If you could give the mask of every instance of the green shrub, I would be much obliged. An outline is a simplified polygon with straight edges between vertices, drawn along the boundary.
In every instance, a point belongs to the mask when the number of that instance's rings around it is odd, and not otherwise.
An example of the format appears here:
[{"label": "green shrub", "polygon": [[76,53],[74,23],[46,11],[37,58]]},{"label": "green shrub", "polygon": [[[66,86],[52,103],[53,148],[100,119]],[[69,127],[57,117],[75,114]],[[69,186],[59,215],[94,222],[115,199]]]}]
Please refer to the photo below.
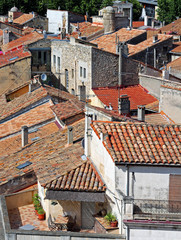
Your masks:
[{"label": "green shrub", "polygon": [[38,209],[38,214],[40,214],[40,215],[45,213],[45,212],[42,207]]},{"label": "green shrub", "polygon": [[104,218],[109,222],[113,222],[117,220],[115,216],[111,213],[107,213],[107,214]]}]

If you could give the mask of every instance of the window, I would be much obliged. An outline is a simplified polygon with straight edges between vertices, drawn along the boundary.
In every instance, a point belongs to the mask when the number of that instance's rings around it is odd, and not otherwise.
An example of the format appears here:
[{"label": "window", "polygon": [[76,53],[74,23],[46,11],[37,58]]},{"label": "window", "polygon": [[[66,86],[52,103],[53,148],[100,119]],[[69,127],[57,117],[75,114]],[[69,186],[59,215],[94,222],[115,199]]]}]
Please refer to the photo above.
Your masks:
[{"label": "window", "polygon": [[58,57],[57,62],[59,70],[60,68],[60,57]]},{"label": "window", "polygon": [[86,68],[84,68],[84,76],[82,77],[86,78]]},{"label": "window", "polygon": [[72,80],[74,77],[74,69],[72,69]]},{"label": "window", "polygon": [[70,88],[69,87],[69,80],[68,71],[69,70],[65,69],[65,79],[66,89]]},{"label": "window", "polygon": [[80,67],[80,77],[82,77],[82,67]]},{"label": "window", "polygon": [[47,61],[47,52],[44,52],[44,63],[48,62]]},{"label": "window", "polygon": [[41,51],[39,51],[38,54],[38,59],[41,60]]},{"label": "window", "polygon": [[53,55],[53,63],[55,67],[56,64],[56,55]]}]

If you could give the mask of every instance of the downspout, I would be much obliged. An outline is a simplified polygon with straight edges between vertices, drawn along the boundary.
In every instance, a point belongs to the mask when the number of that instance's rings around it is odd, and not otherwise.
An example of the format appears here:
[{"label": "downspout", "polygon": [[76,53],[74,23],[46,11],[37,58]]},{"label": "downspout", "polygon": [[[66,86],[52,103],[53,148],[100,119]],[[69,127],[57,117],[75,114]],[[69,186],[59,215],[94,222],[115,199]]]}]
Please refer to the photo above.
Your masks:
[{"label": "downspout", "polygon": [[76,61],[77,61],[75,57],[75,67],[74,80],[75,94],[75,95],[79,94],[77,92],[78,90],[77,89],[76,76],[76,64],[77,66]]},{"label": "downspout", "polygon": [[127,174],[126,179],[127,179],[126,182],[126,195],[128,198],[129,194],[129,167],[130,166],[126,165],[126,176]]}]

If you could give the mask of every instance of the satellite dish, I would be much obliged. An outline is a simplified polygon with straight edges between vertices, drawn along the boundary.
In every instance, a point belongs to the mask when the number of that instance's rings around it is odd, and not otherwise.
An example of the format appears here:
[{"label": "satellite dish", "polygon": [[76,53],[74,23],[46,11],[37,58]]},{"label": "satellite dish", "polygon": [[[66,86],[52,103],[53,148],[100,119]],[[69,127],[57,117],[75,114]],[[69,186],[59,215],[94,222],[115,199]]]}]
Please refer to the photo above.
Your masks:
[{"label": "satellite dish", "polygon": [[42,81],[46,81],[47,79],[47,75],[43,73],[42,75],[41,73],[41,79]]}]

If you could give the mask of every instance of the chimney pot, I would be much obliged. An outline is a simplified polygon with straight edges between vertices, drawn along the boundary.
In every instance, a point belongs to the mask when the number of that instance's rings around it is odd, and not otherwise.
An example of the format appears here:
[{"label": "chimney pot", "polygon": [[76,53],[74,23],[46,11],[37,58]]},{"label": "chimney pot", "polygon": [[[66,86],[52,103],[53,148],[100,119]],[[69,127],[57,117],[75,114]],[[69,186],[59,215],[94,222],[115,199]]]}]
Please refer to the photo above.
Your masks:
[{"label": "chimney pot", "polygon": [[26,146],[28,143],[28,127],[26,126],[22,126],[21,130],[22,136],[22,147]]},{"label": "chimney pot", "polygon": [[145,106],[143,105],[139,105],[138,108],[138,114],[137,112],[138,116],[138,120],[141,121],[145,121]]},{"label": "chimney pot", "polygon": [[130,112],[130,105],[129,96],[127,95],[121,95],[119,99],[118,100],[118,108],[119,114],[129,114]]},{"label": "chimney pot", "polygon": [[73,127],[72,126],[68,126],[68,144],[72,144],[73,142]]}]

